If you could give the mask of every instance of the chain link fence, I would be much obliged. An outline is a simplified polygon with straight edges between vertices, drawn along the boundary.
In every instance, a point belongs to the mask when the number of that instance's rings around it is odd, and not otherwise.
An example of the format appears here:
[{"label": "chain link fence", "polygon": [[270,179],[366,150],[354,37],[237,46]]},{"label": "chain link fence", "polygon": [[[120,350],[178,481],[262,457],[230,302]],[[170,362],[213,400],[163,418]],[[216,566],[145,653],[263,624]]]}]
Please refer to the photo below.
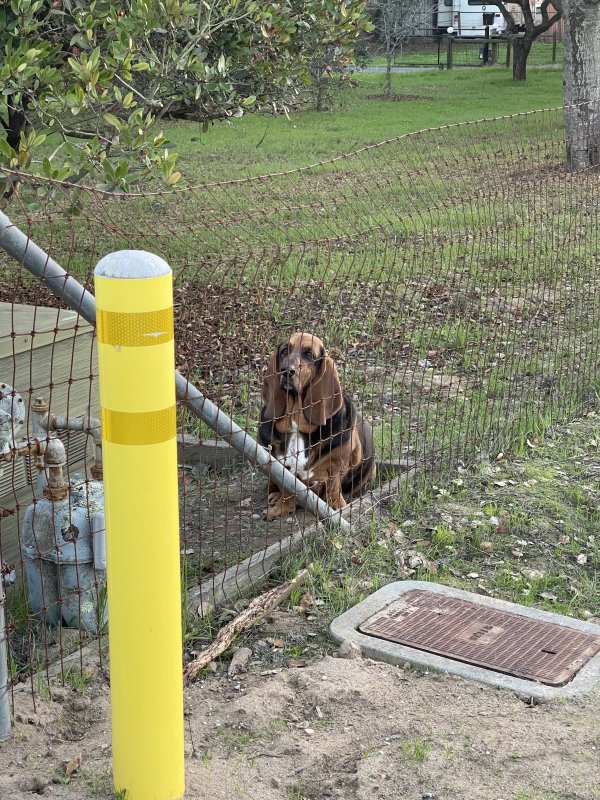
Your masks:
[{"label": "chain link fence", "polygon": [[[378,476],[372,488],[348,506],[345,517],[357,527],[393,503],[403,503],[404,491],[456,464],[492,457],[535,435],[554,420],[567,418],[595,401],[599,359],[599,172],[566,173],[562,107],[486,121],[447,126],[404,136],[301,169],[140,195],[119,195],[17,176],[10,214],[12,222],[91,292],[93,268],[102,256],[119,249],[144,249],[162,256],[175,271],[176,367],[238,425],[255,437],[261,410],[261,385],[270,354],[296,330],[319,335],[337,365],[341,384],[374,431]],[[87,652],[100,653],[107,616],[104,582],[101,459],[97,446],[99,406],[94,328],[15,261],[2,255],[0,274],[0,550],[5,590],[10,683],[36,681],[84,667]],[[303,510],[266,522],[267,477],[181,403],[179,409],[181,550],[184,618],[256,590],[285,554],[319,532],[316,519]],[[44,506],[59,467],[71,489]],[[48,458],[46,444],[57,436],[66,454]]]}]

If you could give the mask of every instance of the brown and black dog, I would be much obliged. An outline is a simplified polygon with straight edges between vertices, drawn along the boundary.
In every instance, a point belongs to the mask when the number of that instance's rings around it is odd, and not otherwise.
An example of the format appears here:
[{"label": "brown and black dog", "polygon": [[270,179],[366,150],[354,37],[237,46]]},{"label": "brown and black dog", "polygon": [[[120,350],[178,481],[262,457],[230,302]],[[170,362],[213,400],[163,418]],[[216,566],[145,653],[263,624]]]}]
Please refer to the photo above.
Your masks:
[{"label": "brown and black dog", "polygon": [[[262,388],[262,407],[258,432],[258,441],[270,450],[274,457],[335,509],[342,509],[346,504],[345,496],[356,496],[374,479],[376,470],[372,428],[356,411],[350,398],[341,388],[336,365],[317,336],[309,333],[294,333],[270,357]],[[272,520],[295,510],[295,496],[285,494],[272,480],[269,484],[267,519]]]}]

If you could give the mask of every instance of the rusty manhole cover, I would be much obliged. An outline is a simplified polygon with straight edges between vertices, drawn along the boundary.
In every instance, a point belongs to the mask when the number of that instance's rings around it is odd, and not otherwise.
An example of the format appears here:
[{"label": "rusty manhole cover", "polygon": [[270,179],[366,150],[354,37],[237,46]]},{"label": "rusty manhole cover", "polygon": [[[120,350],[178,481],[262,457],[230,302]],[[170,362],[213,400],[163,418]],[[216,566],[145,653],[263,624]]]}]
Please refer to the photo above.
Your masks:
[{"label": "rusty manhole cover", "polygon": [[364,634],[513,676],[557,687],[568,683],[587,662],[600,651],[600,636],[583,632],[555,623],[542,621],[510,612],[498,610],[471,602],[423,590],[411,590],[359,625],[359,630]]}]

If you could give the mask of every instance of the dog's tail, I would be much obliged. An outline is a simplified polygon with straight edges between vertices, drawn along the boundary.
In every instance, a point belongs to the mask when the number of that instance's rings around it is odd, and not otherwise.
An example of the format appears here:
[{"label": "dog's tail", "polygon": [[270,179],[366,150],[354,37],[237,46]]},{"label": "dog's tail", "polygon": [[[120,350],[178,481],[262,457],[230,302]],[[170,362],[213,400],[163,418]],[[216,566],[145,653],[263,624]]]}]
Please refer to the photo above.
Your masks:
[{"label": "dog's tail", "polygon": [[341,488],[343,494],[352,497],[359,494],[375,479],[376,473],[376,467],[375,452],[373,432],[370,424],[366,422],[358,412],[356,412],[356,426],[361,444],[362,448],[362,458],[351,471],[346,474],[342,483]]}]

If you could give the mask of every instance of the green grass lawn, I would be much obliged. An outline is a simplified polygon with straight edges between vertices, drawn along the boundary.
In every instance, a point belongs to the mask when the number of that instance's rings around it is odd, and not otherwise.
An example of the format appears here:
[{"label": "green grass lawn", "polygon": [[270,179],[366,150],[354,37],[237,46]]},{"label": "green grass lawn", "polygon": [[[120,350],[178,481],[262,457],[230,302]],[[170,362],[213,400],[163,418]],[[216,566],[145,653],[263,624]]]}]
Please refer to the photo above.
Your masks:
[{"label": "green grass lawn", "polygon": [[[439,453],[459,455],[468,429],[471,440],[494,447],[520,431],[522,406],[527,424],[548,405],[537,389],[538,376],[553,374],[558,386],[577,360],[587,372],[595,352],[562,354],[562,347],[589,330],[586,300],[596,289],[578,294],[569,278],[574,257],[580,259],[575,275],[592,274],[588,263],[598,248],[590,221],[582,219],[577,239],[565,238],[588,201],[585,185],[565,193],[561,112],[527,115],[532,109],[559,106],[562,87],[558,70],[532,70],[526,83],[517,85],[502,67],[394,75],[395,101],[381,100],[382,75],[365,74],[330,113],[306,111],[272,117],[257,115],[214,125],[206,135],[193,123],[170,123],[167,130],[187,183],[197,189],[150,197],[87,198],[81,218],[61,221],[54,205],[49,219],[41,213],[31,227],[34,238],[70,270],[85,277],[104,253],[123,248],[147,249],[168,259],[184,292],[178,305],[178,361],[243,426],[248,416],[248,397],[257,398],[251,359],[268,351],[290,327],[319,331],[339,356],[347,387],[358,390],[367,415],[376,422],[379,452],[392,456],[405,444],[420,453],[435,446]],[[536,310],[546,284],[561,292],[565,308],[555,301],[547,331]],[[565,392],[563,407],[573,408],[585,392],[583,386]],[[340,156],[417,130],[425,131],[346,157]],[[450,126],[461,121],[525,114],[482,124]],[[369,354],[367,361],[345,358],[349,345]],[[509,352],[510,361],[498,361],[497,352]],[[289,171],[261,180],[245,178]]]},{"label": "green grass lawn", "polygon": [[302,111],[285,116],[248,115],[242,119],[215,123],[205,135],[198,124],[187,122],[165,124],[166,135],[179,153],[179,166],[188,182],[201,183],[288,170],[347,153],[364,146],[417,130],[468,120],[512,114],[560,105],[562,101],[562,77],[559,70],[530,70],[526,83],[515,83],[509,71],[499,66],[482,69],[457,69],[451,72],[434,70],[393,76],[394,102],[372,97],[383,92],[383,74],[359,74],[357,88],[348,88],[338,95],[336,106],[329,112]]}]

